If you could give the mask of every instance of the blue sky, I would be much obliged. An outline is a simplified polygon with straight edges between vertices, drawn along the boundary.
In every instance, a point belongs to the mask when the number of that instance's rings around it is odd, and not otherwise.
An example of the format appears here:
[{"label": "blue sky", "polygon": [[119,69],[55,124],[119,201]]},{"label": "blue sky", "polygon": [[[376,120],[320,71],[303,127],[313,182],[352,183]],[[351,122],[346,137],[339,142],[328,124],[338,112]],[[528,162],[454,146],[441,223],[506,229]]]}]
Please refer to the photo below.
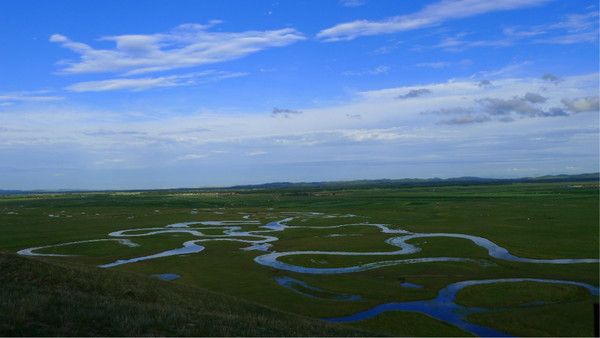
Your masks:
[{"label": "blue sky", "polygon": [[342,179],[465,176],[514,177],[598,171],[598,6],[596,1],[521,0],[389,1],[382,0],[308,1],[3,1],[0,14],[0,189],[118,189],[210,186],[281,181],[313,181]]}]

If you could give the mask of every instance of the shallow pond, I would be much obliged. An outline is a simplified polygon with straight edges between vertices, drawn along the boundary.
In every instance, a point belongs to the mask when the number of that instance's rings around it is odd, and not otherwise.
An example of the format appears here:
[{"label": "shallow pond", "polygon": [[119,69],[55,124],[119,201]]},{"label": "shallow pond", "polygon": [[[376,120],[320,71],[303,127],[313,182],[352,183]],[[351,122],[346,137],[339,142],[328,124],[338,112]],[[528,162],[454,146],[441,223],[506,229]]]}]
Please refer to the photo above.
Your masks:
[{"label": "shallow pond", "polygon": [[181,276],[177,274],[169,273],[164,273],[162,274],[154,274],[150,276],[164,281],[172,281],[180,278]]}]

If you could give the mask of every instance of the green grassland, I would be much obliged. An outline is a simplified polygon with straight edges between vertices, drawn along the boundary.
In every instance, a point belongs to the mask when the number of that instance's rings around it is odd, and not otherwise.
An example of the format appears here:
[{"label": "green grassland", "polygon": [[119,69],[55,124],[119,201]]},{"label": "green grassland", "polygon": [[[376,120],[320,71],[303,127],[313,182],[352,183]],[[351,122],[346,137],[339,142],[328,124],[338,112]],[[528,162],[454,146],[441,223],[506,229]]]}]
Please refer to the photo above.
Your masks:
[{"label": "green grassland", "polygon": [[586,300],[589,298],[587,290],[578,286],[570,285],[546,284],[527,282],[504,284],[478,285],[462,290],[457,296],[457,302],[460,304],[473,307],[506,307],[533,304],[537,302],[550,303],[556,303],[570,301]]},{"label": "green grassland", "polygon": [[572,302],[568,302],[507,310],[502,310],[492,313],[475,314],[468,317],[471,322],[482,325],[485,325],[509,332],[513,332],[520,336],[546,336],[551,332],[552,336],[557,336],[572,337],[577,336],[590,337],[594,334],[592,329],[594,321],[591,301],[576,301]]},{"label": "green grassland", "polygon": [[[180,192],[159,191],[135,193],[84,193],[0,196],[0,251],[13,253],[25,248],[108,237],[109,232],[126,229],[159,227],[178,222],[216,220],[241,220],[246,215],[262,224],[294,216],[286,212],[321,212],[323,216],[298,214],[289,225],[327,226],[368,222],[388,224],[392,228],[418,232],[460,233],[485,237],[521,257],[548,259],[555,258],[599,258],[599,199],[597,182],[561,182],[346,189],[329,190],[315,189],[244,190],[221,192],[190,191]],[[109,288],[120,290],[126,287],[115,285],[127,278],[133,278],[155,292],[168,288],[198,288],[233,297],[243,304],[258,304],[271,309],[274,321],[281,311],[306,317],[321,318],[349,315],[383,303],[434,298],[439,290],[451,283],[466,280],[525,277],[578,281],[598,286],[599,264],[573,264],[565,265],[518,263],[490,258],[485,250],[466,240],[454,238],[418,238],[409,242],[423,248],[420,252],[401,257],[304,255],[283,257],[281,261],[311,267],[336,267],[380,261],[385,259],[444,256],[472,258],[475,262],[442,262],[392,266],[350,274],[330,275],[310,275],[283,271],[259,265],[252,260],[262,252],[239,250],[247,245],[236,242],[204,242],[205,250],[196,254],[166,257],[105,269],[93,267],[120,259],[143,256],[180,247],[184,241],[195,239],[191,234],[167,233],[153,236],[131,238],[141,246],[128,247],[111,242],[88,243],[44,249],[39,253],[74,254],[70,257],[45,257],[42,263],[66,269],[71,266],[84,269],[92,284],[95,274],[117,276]],[[516,335],[593,335],[591,302],[599,300],[584,295],[575,287],[551,285],[519,286],[531,290],[530,296],[511,290],[515,285],[472,286],[459,293],[458,301],[467,305],[488,305],[499,308],[496,312],[471,315],[468,320]],[[394,251],[398,248],[385,243],[386,239],[397,236],[369,226],[349,226],[340,228],[307,229],[301,228],[272,233],[280,239],[272,243],[274,251],[311,250],[336,251]],[[465,335],[460,329],[420,314],[390,312],[368,320],[352,323],[351,327],[382,335]],[[167,335],[304,335],[353,335],[348,325],[320,333],[292,325],[287,333],[283,327],[268,327],[263,331],[211,331],[206,323],[201,331],[177,329],[178,318],[156,326],[150,322],[159,318],[158,312],[130,331],[118,326],[112,331],[97,331],[90,329],[89,333],[124,335],[162,334]],[[19,314],[34,306],[25,300],[12,304],[16,310],[3,314],[14,326],[0,327],[0,334],[86,334],[83,327],[56,327],[40,312],[32,312],[41,324],[25,327],[18,322]],[[278,276],[289,276],[331,293],[360,295],[362,300],[350,302],[307,297],[279,285],[273,279]],[[147,276],[159,273],[176,273],[182,277],[172,282],[156,282]],[[152,305],[153,309],[178,307],[166,296]],[[135,310],[118,306],[111,309],[131,313],[147,308],[142,297]],[[3,300],[24,292],[13,282],[12,293],[5,293]],[[548,302],[538,306],[511,308],[505,307],[533,302]],[[400,284],[405,281],[422,285],[420,289],[403,288]],[[187,305],[176,312],[183,318],[190,316]],[[54,292],[50,284],[38,287],[40,293]],[[193,310],[208,314],[219,309],[209,308],[199,310],[203,303]],[[258,230],[260,225],[243,225],[244,230]],[[35,279],[22,289],[36,290]],[[19,258],[5,254],[3,260],[10,262]],[[3,277],[2,285],[12,283],[11,277]],[[216,229],[204,232],[212,235],[221,233]],[[40,260],[26,259],[33,264],[42,264]],[[101,297],[96,292],[84,297]],[[90,308],[90,316],[99,315]],[[324,215],[341,216],[327,219]]]},{"label": "green grassland", "polygon": [[143,336],[147,335],[160,336],[170,335],[179,336],[250,336],[283,335],[287,336],[340,335],[355,336],[373,334],[367,332],[328,324],[312,319],[270,309],[224,295],[197,288],[169,283],[130,274],[96,269],[81,265],[67,265],[60,263],[23,258],[12,254],[0,254],[0,335],[5,336]]}]

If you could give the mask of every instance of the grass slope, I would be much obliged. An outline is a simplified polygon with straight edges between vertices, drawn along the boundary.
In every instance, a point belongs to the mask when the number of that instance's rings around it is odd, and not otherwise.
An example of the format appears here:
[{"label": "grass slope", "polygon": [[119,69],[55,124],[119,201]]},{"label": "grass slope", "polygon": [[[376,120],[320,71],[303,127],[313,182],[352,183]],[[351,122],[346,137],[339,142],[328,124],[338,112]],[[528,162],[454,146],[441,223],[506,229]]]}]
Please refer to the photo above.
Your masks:
[{"label": "grass slope", "polygon": [[230,297],[204,290],[151,279],[127,273],[103,270],[82,266],[68,266],[43,260],[19,257],[13,254],[0,253],[0,332],[0,336],[157,336],[354,336],[371,334],[337,325],[332,325],[316,320],[277,311]]}]

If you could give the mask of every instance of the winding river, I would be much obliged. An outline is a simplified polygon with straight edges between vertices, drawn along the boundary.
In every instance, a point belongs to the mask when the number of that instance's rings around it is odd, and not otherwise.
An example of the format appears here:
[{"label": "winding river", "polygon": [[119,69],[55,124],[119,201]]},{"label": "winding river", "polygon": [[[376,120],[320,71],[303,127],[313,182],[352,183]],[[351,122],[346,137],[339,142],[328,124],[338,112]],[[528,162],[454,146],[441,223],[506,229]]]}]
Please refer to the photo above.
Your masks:
[{"label": "winding river", "polygon": [[456,295],[463,289],[470,286],[500,283],[531,282],[573,285],[587,289],[592,296],[598,296],[599,289],[589,284],[571,281],[546,279],[524,278],[509,278],[507,279],[470,280],[450,284],[439,291],[437,297],[433,299],[416,301],[385,303],[363,311],[348,316],[332,318],[326,318],[328,322],[343,323],[355,322],[368,319],[389,311],[404,311],[421,313],[439,320],[453,325],[478,336],[498,337],[511,336],[503,332],[487,327],[474,324],[465,320],[469,314],[490,312],[499,310],[495,308],[469,307],[460,305],[455,302]]},{"label": "winding river", "polygon": [[[457,257],[429,257],[388,259],[370,263],[341,267],[309,267],[282,262],[279,258],[302,255],[365,256],[397,257],[418,253],[422,248],[407,242],[419,238],[441,237],[465,239],[486,250],[491,258],[507,261],[534,264],[577,264],[600,263],[599,259],[590,258],[566,259],[538,259],[515,256],[506,249],[483,237],[454,233],[413,233],[400,229],[394,229],[385,224],[360,223],[323,226],[287,225],[302,212],[290,217],[260,226],[260,230],[244,231],[243,226],[262,224],[245,216],[243,220],[187,222],[171,224],[164,227],[128,229],[108,233],[109,238],[78,241],[23,249],[18,254],[28,256],[71,256],[63,254],[41,253],[37,251],[66,246],[103,241],[113,241],[125,246],[134,247],[139,245],[128,238],[151,236],[168,233],[186,233],[198,238],[184,242],[181,247],[145,256],[122,259],[99,265],[102,269],[165,257],[200,253],[206,248],[199,243],[211,241],[232,241],[248,244],[240,250],[264,252],[253,259],[257,264],[275,269],[304,274],[346,274],[397,265],[437,262],[466,262],[481,263],[480,260]],[[470,314],[491,311],[485,308],[464,307],[454,302],[457,292],[468,286],[497,283],[530,282],[568,284],[585,288],[593,295],[598,295],[598,288],[591,285],[572,281],[524,278],[473,280],[453,283],[440,290],[435,299],[406,302],[385,303],[349,316],[325,319],[332,322],[350,322],[368,319],[388,311],[405,311],[418,312],[448,323],[480,336],[505,336],[505,333],[467,322],[465,318]],[[272,250],[272,243],[280,239],[275,234],[291,229],[307,228],[311,229],[334,229],[358,226],[377,227],[381,233],[398,235],[384,241],[397,250],[368,252],[336,251],[317,251],[313,250],[280,252]],[[280,285],[308,297],[348,301],[360,300],[360,296],[333,293],[313,287],[299,280],[289,277],[277,277],[276,282]],[[204,230],[222,230],[222,234],[210,235],[203,233]],[[310,213],[311,217],[333,218],[323,214]],[[409,283],[404,287],[419,287]]]}]

